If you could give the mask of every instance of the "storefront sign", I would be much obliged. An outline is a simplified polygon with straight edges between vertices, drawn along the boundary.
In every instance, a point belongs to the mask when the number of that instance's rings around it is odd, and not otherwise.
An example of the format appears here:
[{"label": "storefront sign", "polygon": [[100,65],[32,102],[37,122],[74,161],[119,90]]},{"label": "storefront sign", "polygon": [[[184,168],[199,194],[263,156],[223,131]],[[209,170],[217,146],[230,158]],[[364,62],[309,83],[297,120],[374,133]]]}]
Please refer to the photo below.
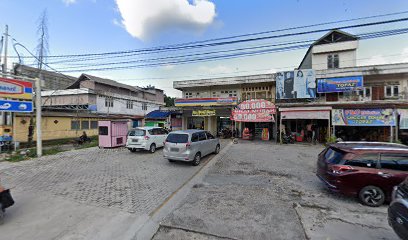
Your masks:
[{"label": "storefront sign", "polygon": [[284,119],[330,119],[330,111],[324,110],[318,110],[314,111],[289,111],[281,112],[281,118]]},{"label": "storefront sign", "polygon": [[237,105],[237,98],[235,97],[231,97],[229,98],[190,98],[176,99],[175,102],[175,106],[178,107],[199,106],[226,106]]},{"label": "storefront sign", "polygon": [[255,109],[253,110],[234,110],[232,113],[232,119],[233,121],[244,122],[274,122],[274,118],[273,116],[275,113],[275,109]]},{"label": "storefront sign", "polygon": [[32,83],[30,82],[19,80],[0,78],[0,97],[5,98],[11,98],[20,99],[31,100],[32,98],[32,94],[33,90],[32,87]]},{"label": "storefront sign", "polygon": [[31,102],[22,101],[4,100],[0,100],[0,112],[4,111],[11,112],[32,112],[33,110],[33,103]]},{"label": "storefront sign", "polygon": [[334,78],[318,79],[317,82],[317,92],[322,93],[337,92],[341,92],[352,91],[362,89],[363,85],[363,76],[353,76],[349,77]]},{"label": "storefront sign", "polygon": [[393,109],[332,109],[332,125],[339,126],[395,126],[395,117]]},{"label": "storefront sign", "polygon": [[237,109],[242,110],[247,110],[264,109],[273,109],[274,112],[276,108],[275,106],[272,102],[262,99],[255,99],[253,100],[248,100],[241,103],[237,106]]},{"label": "storefront sign", "polygon": [[216,111],[214,110],[193,110],[192,113],[193,118],[194,116],[199,117],[210,116],[214,116],[216,115]]},{"label": "storefront sign", "polygon": [[311,69],[303,69],[301,70],[290,71],[284,72],[278,72],[275,77],[276,83],[276,99],[295,99],[312,98],[316,98],[316,84],[315,71]]}]

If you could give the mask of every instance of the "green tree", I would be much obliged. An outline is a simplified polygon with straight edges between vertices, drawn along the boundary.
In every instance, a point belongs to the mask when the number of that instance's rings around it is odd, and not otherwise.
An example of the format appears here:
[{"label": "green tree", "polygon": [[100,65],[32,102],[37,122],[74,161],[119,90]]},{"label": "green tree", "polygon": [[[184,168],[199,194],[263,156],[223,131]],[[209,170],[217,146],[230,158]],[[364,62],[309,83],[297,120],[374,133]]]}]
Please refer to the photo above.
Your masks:
[{"label": "green tree", "polygon": [[165,107],[174,107],[175,105],[175,99],[176,98],[172,97],[165,95],[164,98],[165,103]]}]

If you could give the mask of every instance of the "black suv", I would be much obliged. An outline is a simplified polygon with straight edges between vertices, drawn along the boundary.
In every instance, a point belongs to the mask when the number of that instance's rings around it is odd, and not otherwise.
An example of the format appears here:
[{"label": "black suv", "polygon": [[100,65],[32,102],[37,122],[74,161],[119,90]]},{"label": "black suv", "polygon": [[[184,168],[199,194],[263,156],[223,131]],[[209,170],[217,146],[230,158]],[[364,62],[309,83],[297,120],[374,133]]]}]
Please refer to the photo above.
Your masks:
[{"label": "black suv", "polygon": [[408,239],[408,177],[402,183],[397,186],[395,186],[392,195],[393,200],[388,209],[388,220],[389,224],[394,230],[397,235],[402,239]]}]

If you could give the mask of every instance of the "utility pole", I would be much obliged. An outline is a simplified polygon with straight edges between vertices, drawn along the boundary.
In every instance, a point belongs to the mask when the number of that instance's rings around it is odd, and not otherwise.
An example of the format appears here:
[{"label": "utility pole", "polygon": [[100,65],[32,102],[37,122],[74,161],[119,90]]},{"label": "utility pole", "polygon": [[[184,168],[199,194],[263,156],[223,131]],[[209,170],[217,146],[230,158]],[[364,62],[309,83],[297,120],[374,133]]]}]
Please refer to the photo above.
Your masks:
[{"label": "utility pole", "polygon": [[36,133],[37,137],[36,142],[37,158],[42,156],[42,140],[41,119],[41,94],[42,74],[42,70],[40,69],[39,77],[40,78],[35,81],[35,96],[36,116]]}]

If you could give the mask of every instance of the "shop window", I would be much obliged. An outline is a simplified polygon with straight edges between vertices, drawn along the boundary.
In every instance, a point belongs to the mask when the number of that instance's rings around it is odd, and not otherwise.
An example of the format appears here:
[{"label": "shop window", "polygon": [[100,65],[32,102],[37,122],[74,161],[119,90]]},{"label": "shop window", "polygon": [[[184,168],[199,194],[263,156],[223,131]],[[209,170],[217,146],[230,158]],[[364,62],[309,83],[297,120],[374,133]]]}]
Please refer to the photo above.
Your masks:
[{"label": "shop window", "polygon": [[93,129],[97,129],[98,127],[98,121],[91,121],[90,124],[90,128]]},{"label": "shop window", "polygon": [[107,130],[109,130],[107,126],[103,126],[99,127],[99,135],[104,135],[104,136],[108,135],[109,131]]},{"label": "shop window", "polygon": [[339,55],[337,54],[331,54],[327,56],[327,67],[328,69],[332,69],[339,68]]},{"label": "shop window", "polygon": [[81,121],[81,129],[85,129],[83,130],[88,129],[89,129],[89,121]]},{"label": "shop window", "polygon": [[399,85],[392,85],[390,86],[386,86],[384,91],[385,97],[398,97],[399,95]]},{"label": "shop window", "polygon": [[80,125],[80,121],[76,120],[72,120],[71,123],[71,130],[79,130],[80,128],[79,129]]}]

